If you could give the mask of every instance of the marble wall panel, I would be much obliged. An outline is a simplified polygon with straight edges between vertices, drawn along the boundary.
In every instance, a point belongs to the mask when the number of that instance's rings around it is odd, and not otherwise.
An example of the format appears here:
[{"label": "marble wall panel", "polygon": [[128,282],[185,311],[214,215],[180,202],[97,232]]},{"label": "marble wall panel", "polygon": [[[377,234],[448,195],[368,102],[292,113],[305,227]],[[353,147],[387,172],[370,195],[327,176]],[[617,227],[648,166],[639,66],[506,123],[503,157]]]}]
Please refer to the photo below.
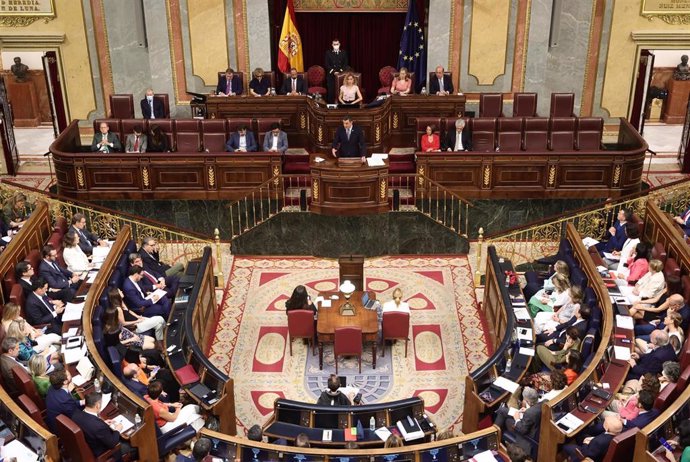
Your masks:
[{"label": "marble wall panel", "polygon": [[271,50],[268,2],[261,0],[246,0],[246,13],[249,48],[249,64],[248,69],[251,70],[260,67],[266,70],[271,68]]},{"label": "marble wall panel", "polygon": [[[170,103],[171,117],[178,117],[178,108],[175,104],[173,81],[172,75],[171,44],[167,22],[161,20],[166,10],[165,0],[144,0],[144,6],[146,13],[146,28],[148,40],[148,57],[151,74],[151,85],[156,93],[168,93],[170,96]],[[187,107],[181,108],[186,111]]]},{"label": "marble wall panel", "polygon": [[527,57],[525,69],[525,73],[524,92],[536,92],[539,94],[538,103],[538,112],[541,114],[548,114],[550,101],[549,91],[545,88],[546,82],[546,74],[548,54],[548,44],[552,6],[552,0],[532,0],[530,5],[528,42],[527,49]]},{"label": "marble wall panel", "polygon": [[429,71],[433,71],[437,65],[441,65],[447,70],[450,66],[448,59],[450,34],[451,2],[435,1],[429,4],[428,31],[427,69]]}]

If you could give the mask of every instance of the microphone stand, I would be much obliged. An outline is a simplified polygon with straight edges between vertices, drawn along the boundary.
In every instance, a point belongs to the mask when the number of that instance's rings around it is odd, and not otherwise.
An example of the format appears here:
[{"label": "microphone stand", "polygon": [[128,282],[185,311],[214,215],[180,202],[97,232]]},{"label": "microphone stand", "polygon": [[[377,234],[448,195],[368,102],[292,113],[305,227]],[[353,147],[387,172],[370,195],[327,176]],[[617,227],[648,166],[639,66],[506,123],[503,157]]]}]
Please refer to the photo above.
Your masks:
[{"label": "microphone stand", "polygon": [[648,148],[645,153],[645,156],[648,152],[650,154],[649,159],[648,165],[646,173],[646,176],[648,184],[650,184],[650,190],[652,186],[650,182],[649,175],[649,174],[651,167],[652,158],[658,154],[654,151]]}]

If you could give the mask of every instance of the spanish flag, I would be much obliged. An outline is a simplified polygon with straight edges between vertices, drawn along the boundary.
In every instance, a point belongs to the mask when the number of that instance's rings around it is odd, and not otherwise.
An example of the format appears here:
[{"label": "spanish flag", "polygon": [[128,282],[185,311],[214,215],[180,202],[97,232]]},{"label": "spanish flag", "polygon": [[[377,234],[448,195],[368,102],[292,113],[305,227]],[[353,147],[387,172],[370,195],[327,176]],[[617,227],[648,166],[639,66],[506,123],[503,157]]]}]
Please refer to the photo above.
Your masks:
[{"label": "spanish flag", "polygon": [[279,42],[278,59],[278,68],[284,73],[288,73],[293,66],[297,71],[302,72],[304,67],[303,63],[302,44],[297,28],[295,16],[293,0],[288,0]]}]

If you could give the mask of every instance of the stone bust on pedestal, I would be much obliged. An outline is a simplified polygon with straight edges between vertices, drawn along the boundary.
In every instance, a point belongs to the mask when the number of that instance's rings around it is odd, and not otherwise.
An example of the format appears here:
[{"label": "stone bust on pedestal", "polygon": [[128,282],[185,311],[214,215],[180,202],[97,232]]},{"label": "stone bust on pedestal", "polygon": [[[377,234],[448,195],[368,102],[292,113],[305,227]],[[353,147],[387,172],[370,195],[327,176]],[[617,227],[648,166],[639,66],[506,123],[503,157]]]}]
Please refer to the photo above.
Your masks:
[{"label": "stone bust on pedestal", "polygon": [[27,65],[23,64],[20,57],[15,57],[14,62],[15,64],[11,66],[11,71],[14,76],[17,82],[27,82],[27,73],[29,69]]},{"label": "stone bust on pedestal", "polygon": [[673,74],[673,79],[676,80],[686,81],[690,80],[690,67],[688,64],[688,55],[681,55],[681,63],[678,64]]}]

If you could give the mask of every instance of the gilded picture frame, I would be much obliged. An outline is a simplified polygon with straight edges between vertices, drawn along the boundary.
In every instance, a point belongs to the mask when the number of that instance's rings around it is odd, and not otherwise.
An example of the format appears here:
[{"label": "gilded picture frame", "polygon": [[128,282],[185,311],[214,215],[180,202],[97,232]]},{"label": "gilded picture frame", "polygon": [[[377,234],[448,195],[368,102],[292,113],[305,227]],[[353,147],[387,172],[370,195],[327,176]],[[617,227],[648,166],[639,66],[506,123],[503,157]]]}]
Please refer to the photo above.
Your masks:
[{"label": "gilded picture frame", "polygon": [[0,0],[0,26],[11,27],[21,27],[29,25],[38,20],[44,20],[46,23],[55,18],[56,14],[54,0]]}]

